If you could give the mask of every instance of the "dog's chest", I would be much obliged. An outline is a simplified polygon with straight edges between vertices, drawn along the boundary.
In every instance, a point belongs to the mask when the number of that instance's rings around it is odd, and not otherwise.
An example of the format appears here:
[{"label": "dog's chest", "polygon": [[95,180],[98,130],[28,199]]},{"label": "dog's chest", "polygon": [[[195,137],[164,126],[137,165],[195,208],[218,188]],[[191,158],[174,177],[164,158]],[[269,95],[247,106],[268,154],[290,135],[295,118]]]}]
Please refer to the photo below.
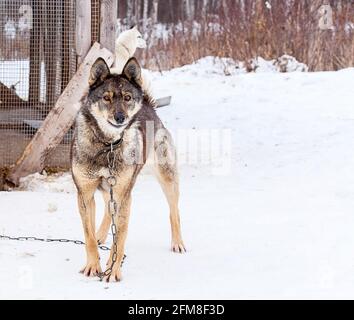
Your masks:
[{"label": "dog's chest", "polygon": [[[114,151],[114,157],[110,158],[114,161],[111,164],[112,170],[114,175],[120,175],[120,173],[124,172],[138,165],[144,165],[146,156],[145,155],[146,151],[144,145],[143,137],[142,133],[138,130],[130,130],[124,133],[124,139],[122,145],[118,149]],[[99,155],[99,157],[95,157],[94,161],[90,161],[92,164],[92,171],[96,177],[107,179],[111,175],[110,173],[107,152],[103,154]]]},{"label": "dog's chest", "polygon": [[106,179],[108,179],[111,175],[109,169],[105,167],[101,167],[97,172],[96,174],[101,178]]}]

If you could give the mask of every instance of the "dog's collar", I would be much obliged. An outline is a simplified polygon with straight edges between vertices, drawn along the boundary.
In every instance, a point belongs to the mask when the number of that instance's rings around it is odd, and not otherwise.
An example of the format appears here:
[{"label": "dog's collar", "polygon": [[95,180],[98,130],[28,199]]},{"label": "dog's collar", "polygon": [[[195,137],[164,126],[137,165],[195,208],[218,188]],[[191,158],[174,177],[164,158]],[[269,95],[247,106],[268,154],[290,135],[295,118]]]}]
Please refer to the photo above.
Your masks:
[{"label": "dog's collar", "polygon": [[121,145],[123,141],[123,136],[122,134],[121,138],[116,141],[112,143],[103,143],[105,146],[102,150],[98,152],[94,158],[94,160],[95,160],[102,155],[109,153],[110,151],[114,151],[118,149]]},{"label": "dog's collar", "polygon": [[121,144],[123,140],[123,134],[122,137],[116,141],[112,143],[105,143],[103,144],[107,147],[105,148],[109,148],[110,151],[112,147],[113,150],[116,150]]},{"label": "dog's collar", "polygon": [[[103,150],[109,150],[105,152],[107,152],[111,150],[111,145],[113,151],[117,149],[121,144],[123,140],[124,134],[124,130],[122,133],[120,138],[114,142],[112,143],[106,142],[101,139],[99,135],[94,128],[91,128],[94,136],[99,142],[105,146]],[[99,130],[101,131],[100,128]]]}]

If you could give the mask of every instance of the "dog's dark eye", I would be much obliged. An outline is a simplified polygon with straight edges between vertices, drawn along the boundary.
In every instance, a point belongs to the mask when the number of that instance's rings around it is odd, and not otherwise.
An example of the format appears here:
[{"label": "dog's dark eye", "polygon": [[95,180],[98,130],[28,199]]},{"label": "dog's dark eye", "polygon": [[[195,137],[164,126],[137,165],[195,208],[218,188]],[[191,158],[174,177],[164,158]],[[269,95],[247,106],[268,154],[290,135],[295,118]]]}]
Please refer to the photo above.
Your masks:
[{"label": "dog's dark eye", "polygon": [[124,95],[124,100],[128,102],[131,101],[132,97],[129,95]]},{"label": "dog's dark eye", "polygon": [[103,100],[106,102],[111,102],[111,99],[109,95],[107,94],[103,96]]}]

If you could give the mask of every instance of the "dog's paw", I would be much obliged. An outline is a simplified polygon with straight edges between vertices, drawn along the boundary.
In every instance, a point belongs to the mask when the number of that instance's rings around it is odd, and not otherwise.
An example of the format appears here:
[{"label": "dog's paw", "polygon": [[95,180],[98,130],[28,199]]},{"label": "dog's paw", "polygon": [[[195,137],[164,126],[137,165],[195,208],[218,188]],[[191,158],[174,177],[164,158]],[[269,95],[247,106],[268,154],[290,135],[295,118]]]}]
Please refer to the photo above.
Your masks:
[{"label": "dog's paw", "polygon": [[111,274],[103,278],[103,281],[108,282],[120,282],[122,280],[122,276],[120,268],[116,269],[113,269]]},{"label": "dog's paw", "polygon": [[107,238],[108,234],[107,232],[104,232],[100,230],[96,233],[96,237],[98,245],[101,245],[105,243]]},{"label": "dog's paw", "polygon": [[96,262],[91,262],[87,263],[87,265],[79,272],[81,273],[88,277],[94,277],[98,276],[101,272],[101,269],[99,261],[94,261]]},{"label": "dog's paw", "polygon": [[178,241],[173,241],[172,244],[171,250],[176,253],[181,253],[181,254],[186,252],[186,249],[184,244],[182,240]]}]

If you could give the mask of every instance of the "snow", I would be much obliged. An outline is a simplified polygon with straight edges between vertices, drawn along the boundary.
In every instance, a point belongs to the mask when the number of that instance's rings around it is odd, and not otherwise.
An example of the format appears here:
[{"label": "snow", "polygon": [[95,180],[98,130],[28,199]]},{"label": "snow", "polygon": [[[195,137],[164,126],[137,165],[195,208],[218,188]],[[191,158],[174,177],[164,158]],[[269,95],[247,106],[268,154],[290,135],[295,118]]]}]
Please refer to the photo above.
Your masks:
[{"label": "snow", "polygon": [[29,5],[22,5],[19,9],[19,13],[21,16],[18,21],[18,27],[21,32],[25,32],[31,29],[32,29],[32,25],[33,13],[32,7]]},{"label": "snow", "polygon": [[[10,88],[13,85],[15,85],[16,93],[19,97],[25,100],[29,99],[28,98],[29,78],[29,71],[30,67],[29,60],[21,60],[5,61],[0,60],[0,82],[1,82]],[[43,103],[45,99],[46,89],[46,82],[45,65],[43,61],[41,64],[41,79],[40,98]]]},{"label": "snow", "polygon": [[249,72],[262,73],[276,73],[280,72],[284,73],[299,72],[308,72],[308,66],[298,61],[293,57],[288,55],[284,55],[276,59],[267,60],[260,57],[252,59],[247,62],[236,61],[230,58],[224,58],[208,56],[199,60],[194,64],[180,67],[168,72],[174,74],[189,73],[193,76],[203,76],[207,77],[211,75],[232,76],[249,73]]},{"label": "snow", "polygon": [[[196,40],[201,34],[204,27],[210,32],[217,34],[221,33],[223,29],[222,25],[218,21],[219,21],[219,17],[215,15],[209,15],[209,19],[210,18],[216,22],[209,22],[205,25],[203,25],[199,22],[194,20],[189,22],[183,21],[185,22],[169,23],[160,23],[152,24],[152,20],[148,19],[143,36],[148,43],[148,47],[151,48],[155,46],[162,41],[165,44],[174,37],[178,35],[183,37],[191,31],[192,38]],[[129,24],[125,23],[125,19],[118,19],[116,26],[116,36],[118,37],[121,32],[123,32],[131,27]]]},{"label": "snow", "polygon": [[20,185],[18,190],[25,191],[47,192],[68,193],[74,193],[76,190],[71,177],[70,173],[60,173],[48,175],[45,171],[42,174],[36,173],[20,179]]},{"label": "snow", "polygon": [[[182,161],[180,168],[181,180],[181,193],[180,206],[183,233],[188,252],[184,256],[169,252],[169,230],[168,207],[158,184],[147,172],[141,175],[134,190],[132,211],[126,250],[127,258],[123,268],[123,282],[108,284],[84,277],[78,272],[85,262],[85,248],[72,244],[0,241],[0,298],[63,299],[249,299],[294,299],[354,298],[354,238],[353,234],[354,180],[354,118],[352,81],[354,69],[319,73],[236,72],[226,76],[220,65],[207,58],[195,64],[159,74],[151,73],[156,96],[173,95],[172,106],[158,110],[159,114],[176,139]],[[43,237],[82,239],[82,228],[76,205],[76,198],[70,174],[55,177],[35,175],[22,180],[21,190],[0,194],[0,234],[19,235],[33,235]],[[190,140],[203,130],[207,132],[218,130],[225,150],[231,147],[231,152],[217,154],[213,161],[195,162],[190,154],[196,150],[185,145],[186,135]],[[103,202],[97,194],[97,213],[102,216]],[[226,163],[221,173],[215,170],[220,164],[220,159]],[[101,252],[102,266],[107,257],[107,252]],[[227,144],[228,134],[232,145]],[[206,148],[202,153],[211,154]]]},{"label": "snow", "polygon": [[5,36],[6,38],[11,39],[15,39],[16,37],[16,29],[15,22],[12,20],[8,20],[4,26]]}]

